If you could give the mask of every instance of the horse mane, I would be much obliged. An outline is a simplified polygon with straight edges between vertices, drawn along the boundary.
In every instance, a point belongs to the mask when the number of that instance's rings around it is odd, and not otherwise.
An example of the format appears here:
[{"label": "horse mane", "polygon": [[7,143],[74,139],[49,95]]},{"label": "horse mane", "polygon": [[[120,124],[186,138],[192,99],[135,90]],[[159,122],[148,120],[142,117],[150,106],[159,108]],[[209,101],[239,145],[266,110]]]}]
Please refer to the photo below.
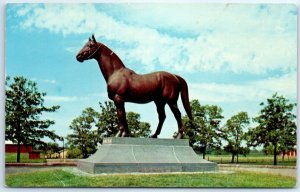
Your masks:
[{"label": "horse mane", "polygon": [[115,62],[117,62],[125,68],[126,68],[126,67],[123,62],[119,57],[117,54],[104,44],[102,43],[97,42],[103,47],[102,48],[106,49],[106,51],[111,55],[109,56],[113,57]]}]

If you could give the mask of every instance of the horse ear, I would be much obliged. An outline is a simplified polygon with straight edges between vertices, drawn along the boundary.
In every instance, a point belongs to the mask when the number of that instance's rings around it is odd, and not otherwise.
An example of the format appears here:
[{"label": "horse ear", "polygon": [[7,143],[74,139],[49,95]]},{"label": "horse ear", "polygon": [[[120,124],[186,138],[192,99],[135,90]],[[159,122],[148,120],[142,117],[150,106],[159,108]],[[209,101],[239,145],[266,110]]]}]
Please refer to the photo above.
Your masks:
[{"label": "horse ear", "polygon": [[93,33],[92,35],[92,39],[96,44],[96,40]]},{"label": "horse ear", "polygon": [[89,36],[89,41],[91,41],[90,37]]}]

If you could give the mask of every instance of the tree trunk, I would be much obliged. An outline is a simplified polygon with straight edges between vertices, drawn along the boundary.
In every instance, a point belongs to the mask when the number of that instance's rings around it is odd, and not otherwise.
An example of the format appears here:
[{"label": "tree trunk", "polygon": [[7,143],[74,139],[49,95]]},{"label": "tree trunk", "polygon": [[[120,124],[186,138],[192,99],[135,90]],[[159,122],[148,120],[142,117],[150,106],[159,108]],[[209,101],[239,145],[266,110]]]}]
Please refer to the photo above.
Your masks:
[{"label": "tree trunk", "polygon": [[203,152],[203,159],[205,159],[206,151],[206,147],[204,147]]},{"label": "tree trunk", "polygon": [[20,142],[18,139],[17,146],[17,163],[21,162],[20,161],[20,152],[21,152],[20,148],[21,148]]},{"label": "tree trunk", "polygon": [[233,152],[232,154],[232,158],[231,163],[234,163],[234,156],[235,156]]},{"label": "tree trunk", "polygon": [[274,163],[272,164],[277,165],[277,144],[273,144],[274,146]]}]

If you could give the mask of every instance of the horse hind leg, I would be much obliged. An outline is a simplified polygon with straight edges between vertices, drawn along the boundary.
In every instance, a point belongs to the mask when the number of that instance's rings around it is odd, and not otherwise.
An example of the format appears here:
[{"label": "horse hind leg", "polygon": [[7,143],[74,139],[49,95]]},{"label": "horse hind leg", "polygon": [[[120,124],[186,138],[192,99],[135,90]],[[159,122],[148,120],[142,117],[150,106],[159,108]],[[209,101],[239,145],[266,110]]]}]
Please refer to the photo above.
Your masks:
[{"label": "horse hind leg", "polygon": [[156,102],[158,116],[159,118],[159,122],[157,128],[155,132],[152,136],[149,137],[153,138],[157,138],[157,137],[160,133],[164,122],[166,117],[165,110],[165,103],[158,103]]},{"label": "horse hind leg", "polygon": [[170,108],[173,113],[178,125],[178,128],[177,139],[182,139],[184,135],[184,128],[181,117],[181,113],[178,108],[177,103],[168,103],[168,104]]}]

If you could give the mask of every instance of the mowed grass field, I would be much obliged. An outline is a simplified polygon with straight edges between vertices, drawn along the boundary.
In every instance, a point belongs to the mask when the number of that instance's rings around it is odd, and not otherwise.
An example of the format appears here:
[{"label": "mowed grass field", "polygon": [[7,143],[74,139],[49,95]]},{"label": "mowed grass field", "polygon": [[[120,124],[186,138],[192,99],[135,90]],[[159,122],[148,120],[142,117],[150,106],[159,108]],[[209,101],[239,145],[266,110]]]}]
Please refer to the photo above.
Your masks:
[{"label": "mowed grass field", "polygon": [[[283,176],[271,174],[246,171],[225,172],[205,173],[161,174],[121,174],[93,175],[80,172],[76,167],[64,168],[54,167],[47,170],[37,170],[28,172],[8,173],[5,176],[5,182],[8,187],[172,187],[176,188],[185,187],[200,187],[227,188],[293,188],[296,184],[296,177]],[[269,165],[273,165],[273,156],[255,155],[245,157],[239,156],[239,164]],[[206,159],[217,163],[230,164],[231,159],[231,155],[207,155]],[[283,166],[287,165],[292,166],[296,166],[296,158],[286,157],[284,160],[278,155],[278,165]],[[21,162],[26,163],[43,162],[47,161],[45,159],[35,160],[31,160],[28,158],[28,154],[21,154]],[[12,154],[6,153],[6,162],[16,162],[16,154]]]},{"label": "mowed grass field", "polygon": [[[242,164],[261,165],[273,165],[273,155],[249,155],[245,157],[243,156],[239,156],[238,164]],[[219,164],[227,164],[231,163],[231,156],[229,155],[207,155],[205,159],[210,161],[215,162]],[[287,157],[287,156],[283,159],[282,160],[282,156],[277,156],[277,165],[284,166],[296,166],[296,162],[297,158],[295,157]],[[235,164],[236,162],[236,158],[234,162]]]},{"label": "mowed grass field", "polygon": [[242,172],[208,173],[158,174],[126,174],[92,175],[86,175],[74,173],[74,171],[69,171],[65,169],[55,168],[55,169],[44,171],[37,171],[25,173],[6,174],[5,180],[7,187],[172,187],[176,188],[185,187],[203,187],[224,188],[228,187],[233,188],[252,188],[256,187],[261,188],[293,188],[296,184],[296,179],[292,177],[283,176],[261,173],[257,173],[244,171]]},{"label": "mowed grass field", "polygon": [[[21,153],[20,156],[20,163],[41,163],[46,162],[46,159],[45,158],[35,159],[29,159],[29,154],[27,153]],[[6,153],[5,156],[5,162],[8,163],[15,163],[17,160],[17,154],[15,153]],[[40,157],[43,157],[43,154],[40,154]]]},{"label": "mowed grass field", "polygon": [[[249,155],[245,157],[243,156],[239,156],[239,164],[243,164],[264,165],[273,165],[273,156],[271,155],[253,154]],[[206,155],[205,159],[220,164],[227,164],[231,163],[231,156],[229,155]],[[282,157],[283,156],[279,156],[278,155],[277,160],[278,165],[285,166],[296,166],[296,157],[290,157],[286,156],[283,160]],[[46,159],[45,159],[43,154],[39,155],[43,158],[39,159],[29,159],[29,157],[28,153],[21,153],[21,163],[39,163],[46,162]],[[8,163],[15,163],[17,158],[17,154],[15,153],[6,153],[5,156],[5,162]],[[200,153],[199,158],[202,158],[202,155]],[[236,163],[236,159],[235,162],[233,163]]]}]

